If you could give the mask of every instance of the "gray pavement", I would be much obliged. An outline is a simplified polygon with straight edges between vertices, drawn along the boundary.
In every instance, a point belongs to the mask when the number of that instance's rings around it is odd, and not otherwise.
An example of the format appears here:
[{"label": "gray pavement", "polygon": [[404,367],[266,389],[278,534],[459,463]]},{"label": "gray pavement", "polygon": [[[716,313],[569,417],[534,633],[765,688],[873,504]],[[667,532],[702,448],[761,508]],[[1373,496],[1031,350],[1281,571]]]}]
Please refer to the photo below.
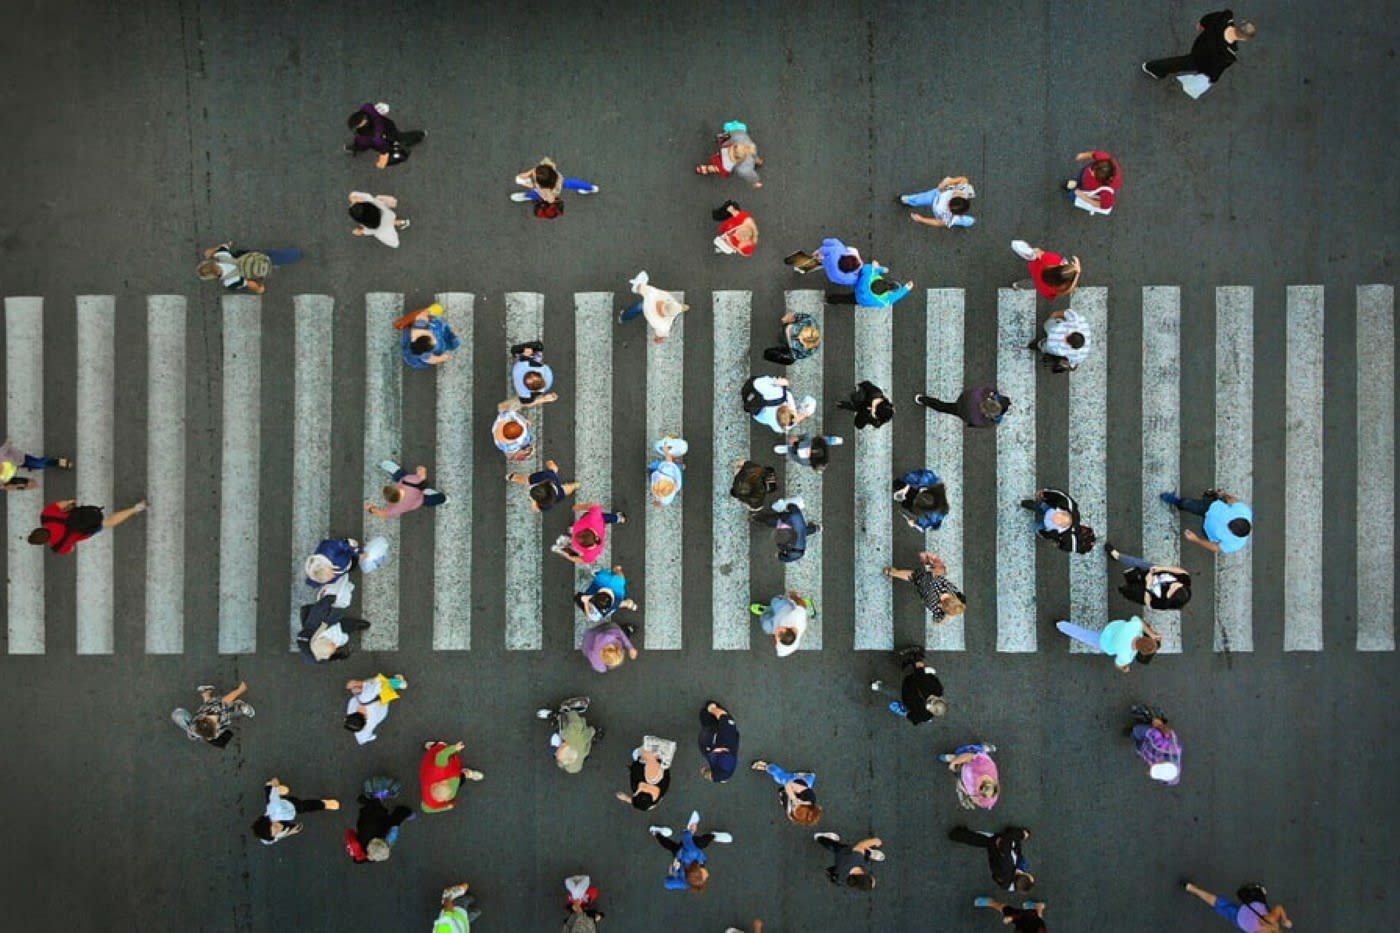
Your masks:
[{"label": "gray pavement", "polygon": [[[544,4],[537,20],[507,4],[21,3],[0,9],[0,62],[15,136],[0,234],[0,293],[44,296],[43,441],[54,452],[81,450],[77,295],[115,295],[114,505],[149,487],[146,295],[187,295],[184,462],[186,523],[183,653],[147,655],[144,521],[116,530],[113,655],[76,656],[76,562],[46,560],[44,654],[0,656],[11,713],[0,724],[13,844],[0,877],[0,896],[22,929],[390,930],[427,928],[441,886],[466,877],[486,907],[480,930],[554,929],[564,874],[591,871],[614,929],[716,930],[762,915],[771,931],[988,929],[970,898],[990,891],[980,854],[945,842],[946,829],[965,817],[933,755],[972,737],[997,742],[1006,795],[978,827],[1024,822],[1052,930],[1201,930],[1224,927],[1175,885],[1183,875],[1222,893],[1257,877],[1289,908],[1300,929],[1374,929],[1397,908],[1383,882],[1396,866],[1395,653],[1356,651],[1357,391],[1356,285],[1395,283],[1396,27],[1374,3],[1268,3],[1239,11],[1262,26],[1220,85],[1197,103],[1136,70],[1141,59],[1186,51],[1204,7],[1097,3],[708,5]],[[954,703],[949,719],[914,730],[880,709],[865,683],[895,673],[883,653],[855,650],[853,443],[824,476],[823,647],[777,663],[758,640],[750,653],[710,649],[711,292],[752,291],[754,362],[795,279],[777,259],[838,234],[918,286],[964,289],[967,374],[995,371],[998,289],[1020,273],[1012,237],[1076,253],[1109,297],[1109,410],[1106,494],[1116,528],[1141,523],[1141,286],[1181,288],[1181,470],[1189,485],[1209,485],[1217,460],[1216,287],[1254,289],[1253,653],[1211,651],[1211,563],[1186,553],[1199,584],[1182,624],[1186,651],[1120,676],[1102,659],[1069,655],[1049,624],[1069,603],[1062,558],[1041,552],[1036,567],[1039,651],[1000,654],[992,614],[968,614],[966,651],[933,656]],[[561,395],[576,396],[574,293],[614,291],[642,266],[696,305],[684,324],[684,433],[695,445],[681,505],[687,542],[684,643],[601,678],[572,650],[571,567],[543,560],[543,650],[505,650],[502,462],[483,442],[506,353],[506,292],[539,291]],[[294,341],[293,295],[332,295],[336,368],[328,480],[331,529],[363,528],[366,292],[404,293],[411,307],[447,291],[475,294],[472,487],[471,650],[433,651],[433,610],[457,594],[432,591],[433,523],[421,514],[404,521],[399,649],[316,670],[285,654],[295,436],[293,370],[316,349]],[[244,245],[301,245],[308,259],[274,276],[262,305],[260,383],[256,653],[221,656],[217,639],[224,335],[218,294],[192,277],[198,249],[229,237]],[[1285,651],[1287,471],[1286,286],[1325,287],[1323,651]],[[822,851],[782,819],[767,780],[743,771],[722,788],[696,777],[695,710],[712,695],[731,706],[744,733],[743,754],[817,771],[827,830],[881,834],[890,856],[870,897],[826,884]],[[421,740],[464,738],[470,763],[488,774],[456,812],[411,822],[387,865],[353,866],[339,845],[360,779],[386,769],[412,785]],[[973,608],[997,605],[996,450],[992,438],[967,437],[964,464],[965,589]],[[637,325],[614,338],[612,480],[620,505],[639,513],[647,343]],[[223,752],[186,743],[166,720],[197,683],[249,681],[258,715]],[[650,821],[679,826],[692,806],[737,841],[712,853],[712,889],[701,896],[662,891],[667,857],[645,834]],[[550,767],[534,707],[572,693],[590,693],[609,736],[577,778]],[[1133,700],[1164,704],[1186,741],[1185,781],[1175,789],[1150,786],[1118,729]],[[408,164],[385,173],[339,152],[346,113],[383,98],[402,127],[430,131]],[[666,804],[646,817],[616,804],[627,751],[644,730],[680,739],[682,754]],[[273,773],[302,793],[340,795],[347,811],[309,818],[303,836],[266,850],[246,830]],[[547,224],[506,199],[514,173],[546,154],[603,189]],[[1071,211],[1054,189],[1081,148],[1110,147],[1126,166],[1121,204],[1107,220]],[[339,728],[344,679],[403,670],[413,686],[365,750]],[[915,227],[893,197],[961,172],[977,183],[976,228],[952,232]],[[767,161],[761,191],[691,174],[723,119],[747,120]],[[343,199],[352,188],[395,194],[414,223],[397,252],[351,237]],[[1039,376],[1037,476],[1065,479],[1068,392]],[[751,261],[712,255],[710,209],[729,196],[755,211],[763,240]],[[404,458],[430,460],[440,432],[431,383],[403,376]],[[853,325],[839,308],[827,314],[824,407],[864,372]],[[896,401],[923,387],[925,317],[894,311]],[[575,463],[574,408],[549,411],[548,456]],[[756,599],[782,586],[783,570],[757,538],[749,577]],[[892,427],[895,458],[920,452],[924,423],[907,402]],[[895,593],[894,641],[921,640],[924,625],[907,593]],[[644,534],[617,534],[613,554],[644,584]],[[48,476],[34,499],[72,495],[74,477]],[[895,528],[897,561],[915,549]]]}]

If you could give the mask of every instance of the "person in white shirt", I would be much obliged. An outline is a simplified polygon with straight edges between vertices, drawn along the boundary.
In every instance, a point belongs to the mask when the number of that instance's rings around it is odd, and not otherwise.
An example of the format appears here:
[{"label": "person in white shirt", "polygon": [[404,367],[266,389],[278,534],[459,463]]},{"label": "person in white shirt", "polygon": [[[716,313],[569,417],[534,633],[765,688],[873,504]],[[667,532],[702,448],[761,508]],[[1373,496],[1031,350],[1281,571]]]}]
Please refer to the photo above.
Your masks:
[{"label": "person in white shirt", "polygon": [[766,608],[760,603],[751,604],[751,612],[759,616],[762,630],[774,639],[776,653],[779,658],[787,657],[799,649],[801,640],[808,627],[810,603],[796,591],[790,591],[786,594],[775,596]]},{"label": "person in white shirt", "polygon": [[648,272],[642,270],[629,283],[633,292],[639,296],[639,300],[619,313],[619,322],[627,322],[641,315],[645,317],[653,335],[653,341],[658,344],[664,342],[679,315],[689,310],[690,305],[682,304],[673,294],[650,285]]},{"label": "person in white shirt", "polygon": [[1047,356],[1056,358],[1054,372],[1068,372],[1077,369],[1089,355],[1091,348],[1091,336],[1086,320],[1071,308],[1065,308],[1051,313],[1043,327],[1043,335],[1029,344],[1029,348],[1037,350]]},{"label": "person in white shirt", "polygon": [[388,704],[399,697],[399,692],[407,687],[407,681],[401,674],[390,677],[380,674],[366,680],[349,680],[345,687],[352,694],[346,708],[345,728],[353,733],[358,744],[364,745],[376,739],[375,729],[387,718]]}]

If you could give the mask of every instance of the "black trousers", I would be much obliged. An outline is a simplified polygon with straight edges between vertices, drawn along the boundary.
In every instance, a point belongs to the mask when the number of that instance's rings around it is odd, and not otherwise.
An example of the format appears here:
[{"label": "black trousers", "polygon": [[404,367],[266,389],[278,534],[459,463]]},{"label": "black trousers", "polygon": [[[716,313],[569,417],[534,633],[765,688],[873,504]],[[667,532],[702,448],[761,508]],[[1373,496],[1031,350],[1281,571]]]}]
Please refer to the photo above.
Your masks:
[{"label": "black trousers", "polygon": [[[680,851],[681,843],[675,839],[657,834],[653,836],[661,846],[674,855]],[[713,831],[702,834],[692,836],[696,847],[703,850],[713,841],[714,837]]]},{"label": "black trousers", "polygon": [[932,410],[957,416],[966,420],[961,408],[957,402],[949,402],[938,399],[924,393],[918,403]]},{"label": "black trousers", "polygon": [[1180,56],[1151,60],[1146,63],[1146,69],[1156,77],[1162,78],[1179,73],[1196,72],[1200,70],[1190,54]]}]

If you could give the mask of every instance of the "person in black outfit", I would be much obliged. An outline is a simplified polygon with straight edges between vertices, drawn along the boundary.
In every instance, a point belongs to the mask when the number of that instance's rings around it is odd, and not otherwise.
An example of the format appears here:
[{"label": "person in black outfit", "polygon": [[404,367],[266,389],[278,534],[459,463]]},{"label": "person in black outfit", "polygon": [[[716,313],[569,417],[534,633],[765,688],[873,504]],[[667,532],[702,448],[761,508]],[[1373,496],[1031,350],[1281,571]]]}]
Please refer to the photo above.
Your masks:
[{"label": "person in black outfit", "polygon": [[837,401],[837,407],[849,411],[855,412],[855,425],[857,429],[868,427],[878,428],[889,422],[893,417],[895,412],[893,404],[879,387],[868,381],[861,381],[850,394],[849,400]]},{"label": "person in black outfit", "polygon": [[1257,33],[1257,27],[1253,22],[1246,20],[1235,21],[1230,9],[1204,15],[1198,23],[1198,35],[1189,54],[1185,55],[1148,61],[1142,64],[1142,70],[1155,80],[1179,73],[1198,73],[1203,75],[1213,84],[1219,80],[1225,70],[1236,62],[1238,44],[1249,40]]},{"label": "person in black outfit", "polygon": [[355,834],[364,850],[367,861],[379,862],[389,859],[391,848],[397,836],[397,828],[404,822],[414,817],[413,811],[408,806],[395,806],[391,812],[379,796],[361,794],[358,799],[360,807],[355,830]]},{"label": "person in black outfit", "polygon": [[1006,411],[1011,407],[1011,400],[992,385],[981,385],[965,389],[955,401],[948,402],[925,393],[916,394],[913,399],[917,404],[938,412],[955,415],[964,420],[968,427],[976,428],[995,427],[1000,424]]},{"label": "person in black outfit", "polygon": [[833,832],[819,832],[813,834],[813,839],[833,854],[833,865],[826,870],[827,877],[833,884],[842,885],[862,891],[870,891],[875,885],[875,880],[866,867],[869,863],[883,861],[886,857],[881,849],[882,843],[880,837],[869,837],[852,845],[842,842],[840,836]]},{"label": "person in black outfit", "polygon": [[737,766],[740,734],[733,716],[723,707],[715,701],[708,701],[699,713],[700,727],[698,744],[706,763],[701,769],[701,776],[716,783],[722,783],[732,778]]},{"label": "person in black outfit", "polygon": [[964,826],[956,826],[949,832],[949,838],[954,842],[986,849],[993,881],[1006,891],[1028,892],[1035,884],[1034,876],[1026,869],[1028,865],[1022,850],[1022,843],[1030,838],[1029,831],[1021,827],[1008,826],[999,833],[973,831]]},{"label": "person in black outfit", "polygon": [[1045,933],[1048,929],[1043,918],[1047,904],[1042,901],[1025,901],[1022,907],[1015,907],[987,897],[974,898],[974,907],[993,909],[1002,916],[1002,924],[1011,926],[1016,933]]},{"label": "person in black outfit", "polygon": [[[899,649],[897,653],[905,673],[898,699],[889,704],[890,711],[903,716],[913,725],[920,725],[946,713],[947,704],[943,698],[943,687],[933,668],[926,666],[923,648],[916,646]],[[894,692],[888,689],[881,680],[873,680],[870,686],[873,691],[895,696]]]}]

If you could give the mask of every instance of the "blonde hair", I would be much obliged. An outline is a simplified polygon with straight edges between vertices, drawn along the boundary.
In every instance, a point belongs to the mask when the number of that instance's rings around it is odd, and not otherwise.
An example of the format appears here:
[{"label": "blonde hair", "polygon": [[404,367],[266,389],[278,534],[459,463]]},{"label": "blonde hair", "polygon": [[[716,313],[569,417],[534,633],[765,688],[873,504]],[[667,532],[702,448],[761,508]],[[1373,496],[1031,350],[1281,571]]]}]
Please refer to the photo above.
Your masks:
[{"label": "blonde hair", "polygon": [[454,795],[454,790],[450,785],[448,780],[443,780],[432,783],[429,789],[429,795],[433,801],[440,803],[451,801]]},{"label": "blonde hair", "polygon": [[365,848],[366,857],[368,861],[377,862],[381,862],[387,860],[390,856],[391,848],[385,840],[376,838],[370,841]]},{"label": "blonde hair", "polygon": [[808,349],[814,349],[820,345],[822,337],[820,330],[816,327],[812,325],[804,325],[797,333],[798,342]]},{"label": "blonde hair", "polygon": [[621,665],[625,658],[625,653],[619,644],[609,644],[600,649],[600,657],[606,667],[611,669]]},{"label": "blonde hair", "polygon": [[652,482],[652,493],[659,498],[671,495],[676,489],[676,485],[673,479],[665,476],[659,476]]},{"label": "blonde hair", "polygon": [[198,278],[205,281],[217,279],[222,277],[222,269],[220,263],[212,259],[200,262],[196,268],[196,273]]},{"label": "blonde hair", "polygon": [[963,600],[956,595],[951,593],[945,593],[940,596],[939,601],[945,615],[950,616],[957,616],[964,613],[966,606]]},{"label": "blonde hair", "polygon": [[731,159],[736,163],[743,161],[756,153],[756,145],[751,143],[737,143],[730,146],[730,151]]}]

